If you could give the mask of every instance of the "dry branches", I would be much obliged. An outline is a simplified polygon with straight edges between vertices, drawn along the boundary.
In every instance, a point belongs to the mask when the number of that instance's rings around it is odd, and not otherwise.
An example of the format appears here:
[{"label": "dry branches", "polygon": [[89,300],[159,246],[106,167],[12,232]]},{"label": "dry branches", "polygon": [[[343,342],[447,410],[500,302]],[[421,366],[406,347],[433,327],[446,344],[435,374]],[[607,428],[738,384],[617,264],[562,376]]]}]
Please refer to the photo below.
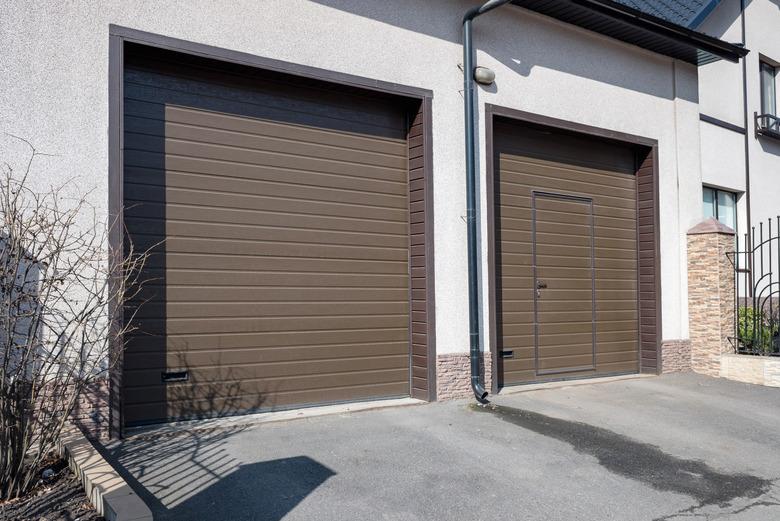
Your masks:
[{"label": "dry branches", "polygon": [[115,348],[133,323],[114,322],[109,314],[110,304],[121,311],[121,303],[137,295],[141,285],[138,278],[148,254],[135,252],[130,244],[122,251],[110,251],[107,239],[109,224],[101,220],[99,212],[88,202],[89,198],[74,181],[68,181],[44,191],[35,191],[29,182],[34,159],[40,154],[30,144],[30,159],[23,171],[17,172],[7,164],[0,174],[0,499],[16,498],[34,485],[36,469],[44,457],[53,450],[81,394],[86,388],[107,375],[122,349]]}]

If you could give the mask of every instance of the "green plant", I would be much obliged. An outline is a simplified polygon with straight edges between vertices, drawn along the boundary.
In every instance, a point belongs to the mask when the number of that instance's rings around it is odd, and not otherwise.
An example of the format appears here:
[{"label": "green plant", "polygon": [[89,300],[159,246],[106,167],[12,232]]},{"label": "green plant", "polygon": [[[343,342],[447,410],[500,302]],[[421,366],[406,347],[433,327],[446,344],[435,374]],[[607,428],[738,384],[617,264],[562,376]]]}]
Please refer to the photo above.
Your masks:
[{"label": "green plant", "polygon": [[775,351],[775,340],[780,332],[778,321],[772,319],[767,313],[762,310],[743,306],[738,309],[738,326],[737,335],[738,339],[744,346],[746,350],[758,354],[767,354]]}]

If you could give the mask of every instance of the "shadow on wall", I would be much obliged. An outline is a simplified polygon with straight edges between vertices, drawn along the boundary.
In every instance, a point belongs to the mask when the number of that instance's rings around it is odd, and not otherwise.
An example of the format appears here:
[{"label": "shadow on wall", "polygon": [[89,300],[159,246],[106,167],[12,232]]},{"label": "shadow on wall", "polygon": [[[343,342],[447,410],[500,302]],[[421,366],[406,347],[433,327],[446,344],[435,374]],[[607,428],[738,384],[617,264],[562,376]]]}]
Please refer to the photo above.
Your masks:
[{"label": "shadow on wall", "polygon": [[109,445],[102,450],[122,476],[152,510],[156,520],[211,519],[235,519],[236,512],[243,512],[246,519],[280,520],[318,487],[336,473],[306,455],[242,465],[227,449],[227,440],[245,430],[245,425],[225,428],[181,430],[169,434],[139,435]]},{"label": "shadow on wall", "polygon": [[[137,249],[153,252],[143,272],[146,283],[138,297],[125,306],[125,317],[136,329],[128,336],[124,358],[124,417],[127,425],[151,424],[173,419],[201,418],[272,409],[279,390],[291,391],[288,382],[276,376],[262,347],[277,347],[268,335],[284,335],[273,324],[285,319],[285,312],[271,307],[287,291],[271,279],[247,284],[244,270],[260,270],[269,254],[269,245],[238,248],[235,244],[265,238],[261,243],[273,242],[269,226],[282,224],[268,219],[260,231],[258,217],[280,210],[263,191],[261,181],[272,186],[284,165],[271,162],[259,169],[268,160],[257,138],[243,134],[238,158],[235,143],[225,140],[226,133],[212,119],[216,113],[246,120],[264,120],[339,131],[363,132],[394,139],[406,139],[406,117],[401,111],[389,110],[365,120],[365,112],[390,95],[379,94],[343,99],[343,93],[359,92],[349,86],[335,90],[316,80],[297,80],[293,86],[286,75],[128,43],[125,48],[124,105],[124,224]],[[235,148],[229,158],[219,156],[229,147]],[[300,181],[312,190],[313,179]],[[284,107],[294,102],[295,111]],[[279,345],[293,345],[290,339]]]},{"label": "shadow on wall", "polygon": [[[189,321],[187,314],[169,317],[169,307],[178,303],[175,299],[169,301],[168,271],[178,266],[170,266],[166,229],[168,223],[167,204],[169,181],[166,166],[166,117],[171,105],[162,103],[143,105],[130,97],[143,88],[135,83],[145,79],[132,69],[128,69],[126,76],[127,85],[125,142],[128,150],[125,155],[125,223],[127,231],[125,249],[128,253],[131,241],[134,248],[152,252],[144,269],[144,285],[135,298],[125,304],[125,319],[132,329],[127,335],[123,366],[124,380],[125,421],[129,426],[158,423],[171,420],[207,418],[258,410],[267,405],[264,394],[241,383],[243,378],[248,378],[247,370],[226,360],[219,337],[214,345],[195,334],[168,335],[169,330]],[[128,64],[134,64],[135,55],[129,54]],[[196,285],[191,284],[184,289],[191,292]]]},{"label": "shadow on wall", "polygon": [[183,382],[172,382],[167,385],[167,419],[178,420],[204,419],[231,416],[273,408],[274,404],[267,398],[265,393],[272,393],[279,384],[268,384],[262,393],[245,383],[244,379],[251,377],[251,372],[230,365],[220,351],[207,356],[202,364],[206,369],[192,366],[189,357],[199,354],[187,352],[186,347],[180,347],[175,340],[170,343],[170,355],[178,360],[175,367],[192,375],[190,380]]},{"label": "shadow on wall", "polygon": [[763,152],[775,155],[780,157],[780,141],[775,140],[771,138],[759,137],[758,140],[759,143]]},{"label": "shadow on wall", "polygon": [[[593,38],[571,25],[572,31],[563,32],[553,30],[557,24],[552,19],[534,15],[531,19],[526,10],[515,6],[505,6],[499,14],[489,12],[481,22],[474,23],[474,38],[478,54],[483,52],[483,45],[489,41],[490,56],[518,74],[527,77],[537,68],[553,70],[653,96],[671,100],[677,98],[696,103],[698,99],[698,92],[694,81],[692,87],[675,92],[675,87],[671,79],[671,59],[656,54],[657,67],[639,66],[636,53],[626,44],[612,46],[584,45]],[[398,3],[366,2],[359,0],[313,0],[324,6],[458,44],[462,44],[461,21],[464,13],[478,2],[455,2],[438,0],[427,2],[422,7],[418,1],[406,0],[406,7],[399,7]],[[407,59],[412,60],[419,50],[409,45]],[[345,38],[349,38],[349,26],[342,26]],[[638,51],[647,53],[648,61],[654,59],[650,51]],[[458,74],[457,64],[453,62],[453,74]],[[658,74],[664,68],[668,68],[669,74]],[[428,14],[420,15],[420,9],[428,9]]]}]

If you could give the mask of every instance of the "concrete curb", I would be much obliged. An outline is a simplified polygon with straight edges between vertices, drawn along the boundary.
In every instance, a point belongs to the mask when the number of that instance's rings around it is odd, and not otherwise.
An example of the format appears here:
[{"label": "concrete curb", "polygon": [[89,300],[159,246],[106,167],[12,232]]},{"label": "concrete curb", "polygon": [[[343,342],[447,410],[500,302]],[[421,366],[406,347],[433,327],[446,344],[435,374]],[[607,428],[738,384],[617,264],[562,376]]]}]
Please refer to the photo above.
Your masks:
[{"label": "concrete curb", "polygon": [[152,512],[111,465],[105,460],[91,442],[85,438],[79,429],[75,428],[64,434],[60,446],[60,450],[69,463],[70,467],[83,484],[87,496],[100,515],[104,516],[109,521],[153,521]]},{"label": "concrete curb", "polygon": [[387,399],[310,407],[278,411],[273,411],[227,417],[181,421],[154,425],[130,428],[125,431],[126,437],[133,437],[137,435],[157,435],[174,434],[183,430],[191,431],[208,430],[216,428],[247,427],[270,423],[285,422],[332,415],[353,413],[394,407],[422,405],[428,403],[421,400],[408,398]]}]

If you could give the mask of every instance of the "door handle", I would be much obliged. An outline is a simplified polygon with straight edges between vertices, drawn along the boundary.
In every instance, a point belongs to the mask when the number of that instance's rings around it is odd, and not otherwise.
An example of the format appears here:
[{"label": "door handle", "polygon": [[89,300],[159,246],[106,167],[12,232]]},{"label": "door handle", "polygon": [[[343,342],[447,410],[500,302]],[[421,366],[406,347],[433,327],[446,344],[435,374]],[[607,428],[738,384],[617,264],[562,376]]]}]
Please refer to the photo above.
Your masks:
[{"label": "door handle", "polygon": [[536,282],[536,294],[537,298],[541,298],[541,290],[547,288],[547,283],[541,279],[537,279]]}]

